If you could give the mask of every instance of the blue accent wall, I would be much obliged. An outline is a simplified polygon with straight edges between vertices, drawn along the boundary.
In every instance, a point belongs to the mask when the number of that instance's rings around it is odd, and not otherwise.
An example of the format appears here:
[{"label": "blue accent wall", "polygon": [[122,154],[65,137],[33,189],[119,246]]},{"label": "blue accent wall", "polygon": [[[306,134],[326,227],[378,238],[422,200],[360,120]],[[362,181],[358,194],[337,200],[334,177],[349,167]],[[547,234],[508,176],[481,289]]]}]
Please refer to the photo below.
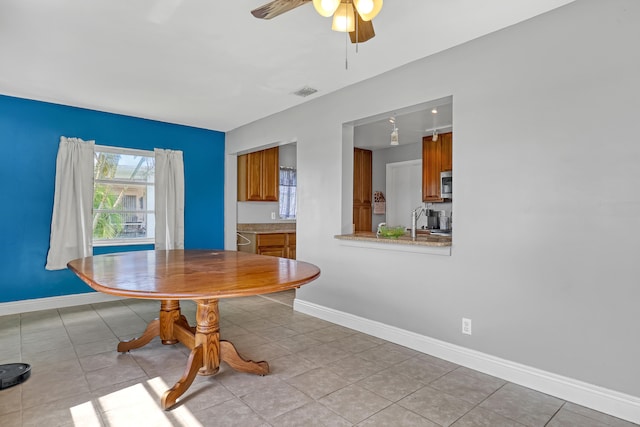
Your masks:
[{"label": "blue accent wall", "polygon": [[[164,148],[183,151],[185,175],[185,248],[224,248],[224,133],[220,132],[120,115],[5,96],[0,95],[0,238],[0,302],[5,302],[91,292],[93,291],[68,270],[48,271],[44,268],[48,251],[54,189],[56,159],[60,136],[96,140],[95,144],[140,149]],[[95,254],[112,251],[150,249],[151,245],[138,247],[96,248]]]}]

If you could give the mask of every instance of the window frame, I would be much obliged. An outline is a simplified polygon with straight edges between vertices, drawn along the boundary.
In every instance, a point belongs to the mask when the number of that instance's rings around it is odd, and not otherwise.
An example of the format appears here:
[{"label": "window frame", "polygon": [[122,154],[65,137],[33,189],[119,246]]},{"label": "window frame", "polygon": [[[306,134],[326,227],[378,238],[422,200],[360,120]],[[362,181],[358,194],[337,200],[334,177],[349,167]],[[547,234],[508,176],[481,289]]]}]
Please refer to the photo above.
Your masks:
[{"label": "window frame", "polygon": [[[279,211],[279,219],[287,221],[293,221],[297,220],[297,168],[291,167],[280,166],[279,169],[278,181],[279,203],[278,209]],[[287,171],[295,173],[295,178],[296,184],[293,185],[289,184],[282,184],[282,171]],[[292,188],[293,190],[294,204],[289,203],[286,207],[284,206],[283,187],[287,188],[289,193]],[[291,212],[290,209],[292,207],[294,215],[292,216],[282,216],[283,209],[287,212]],[[290,197],[288,200],[290,201]]]},{"label": "window frame", "polygon": [[[155,220],[153,237],[137,238],[126,238],[102,239],[96,240],[93,236],[93,226],[92,229],[92,247],[99,247],[132,246],[155,244]],[[94,159],[96,152],[101,152],[113,154],[147,157],[155,158],[155,154],[154,150],[147,150],[101,145],[94,145]],[[120,179],[105,180],[112,184],[131,184],[132,181]],[[135,213],[151,214],[155,216],[155,202],[152,210],[148,204],[146,210],[139,210]],[[93,193],[95,198],[95,189],[96,183],[104,180],[97,180],[94,172],[93,181]],[[154,166],[154,180],[150,183],[146,183],[147,187],[151,186],[155,189],[155,164]],[[92,202],[92,218],[95,213]],[[138,181],[135,185],[141,185]],[[149,196],[147,192],[147,201]]]}]

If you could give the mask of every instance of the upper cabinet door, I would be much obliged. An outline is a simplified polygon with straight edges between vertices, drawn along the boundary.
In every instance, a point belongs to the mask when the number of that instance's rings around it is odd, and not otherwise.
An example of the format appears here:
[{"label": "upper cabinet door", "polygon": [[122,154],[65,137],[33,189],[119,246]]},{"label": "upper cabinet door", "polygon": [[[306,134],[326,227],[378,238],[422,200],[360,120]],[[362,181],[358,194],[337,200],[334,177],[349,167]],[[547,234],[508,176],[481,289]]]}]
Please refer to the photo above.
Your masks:
[{"label": "upper cabinet door", "polygon": [[440,185],[440,171],[452,171],[452,132],[439,135],[437,141],[433,141],[431,136],[423,137],[423,162],[422,193],[424,202],[440,202],[444,200],[441,196]]},{"label": "upper cabinet door", "polygon": [[440,134],[441,144],[441,171],[452,171],[452,133],[446,133],[441,135]]},{"label": "upper cabinet door", "polygon": [[252,201],[261,201],[263,192],[262,187],[262,164],[263,156],[261,151],[247,154],[247,200]]},{"label": "upper cabinet door", "polygon": [[279,150],[277,146],[271,149],[254,152],[247,154],[238,156],[238,201],[278,201],[279,197]]},{"label": "upper cabinet door", "polygon": [[440,194],[440,189],[441,155],[441,144],[437,141],[433,141],[431,136],[423,138],[423,167],[422,188],[423,202],[435,202],[442,201]]},{"label": "upper cabinet door", "polygon": [[274,148],[263,151],[262,164],[262,200],[267,201],[279,201],[279,151],[278,147],[274,147]]}]

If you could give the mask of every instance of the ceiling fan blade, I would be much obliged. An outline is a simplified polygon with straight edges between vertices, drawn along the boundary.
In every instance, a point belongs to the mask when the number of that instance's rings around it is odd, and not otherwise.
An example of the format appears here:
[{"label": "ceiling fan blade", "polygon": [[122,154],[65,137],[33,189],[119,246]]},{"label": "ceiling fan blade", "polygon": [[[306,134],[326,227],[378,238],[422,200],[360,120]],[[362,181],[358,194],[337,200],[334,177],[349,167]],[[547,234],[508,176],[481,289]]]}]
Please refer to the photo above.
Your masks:
[{"label": "ceiling fan blade", "polygon": [[310,2],[313,0],[274,0],[251,11],[252,15],[257,18],[264,19],[270,19],[275,17],[281,14],[305,4]]},{"label": "ceiling fan blade", "polygon": [[376,36],[373,27],[372,21],[364,21],[355,10],[355,15],[357,20],[356,25],[356,29],[352,32],[348,32],[352,43],[363,43]]}]

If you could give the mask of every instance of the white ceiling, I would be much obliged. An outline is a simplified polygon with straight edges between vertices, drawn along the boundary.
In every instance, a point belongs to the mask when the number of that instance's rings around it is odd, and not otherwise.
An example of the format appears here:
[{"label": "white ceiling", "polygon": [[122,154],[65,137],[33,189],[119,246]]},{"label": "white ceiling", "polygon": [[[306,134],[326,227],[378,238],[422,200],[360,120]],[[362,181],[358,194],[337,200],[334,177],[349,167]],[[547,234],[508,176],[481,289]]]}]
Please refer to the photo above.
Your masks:
[{"label": "white ceiling", "polygon": [[354,123],[354,146],[365,149],[374,150],[390,148],[391,134],[394,126],[391,121],[392,118],[398,131],[398,141],[400,145],[422,142],[423,136],[432,135],[434,131],[441,133],[453,131],[452,102],[452,97],[442,98],[414,106],[407,107],[397,111],[382,113],[375,116],[360,120]]},{"label": "white ceiling", "polygon": [[[0,94],[70,105],[222,131],[226,131],[331,92],[418,59],[516,23],[568,3],[573,0],[388,0],[374,22],[376,37],[360,46],[357,55],[352,44],[345,50],[345,34],[330,31],[331,21],[318,15],[310,3],[270,20],[255,19],[249,12],[267,0],[0,0]],[[305,86],[315,87],[319,91],[305,99],[291,93]],[[348,70],[345,70],[345,51],[348,56]]]}]

